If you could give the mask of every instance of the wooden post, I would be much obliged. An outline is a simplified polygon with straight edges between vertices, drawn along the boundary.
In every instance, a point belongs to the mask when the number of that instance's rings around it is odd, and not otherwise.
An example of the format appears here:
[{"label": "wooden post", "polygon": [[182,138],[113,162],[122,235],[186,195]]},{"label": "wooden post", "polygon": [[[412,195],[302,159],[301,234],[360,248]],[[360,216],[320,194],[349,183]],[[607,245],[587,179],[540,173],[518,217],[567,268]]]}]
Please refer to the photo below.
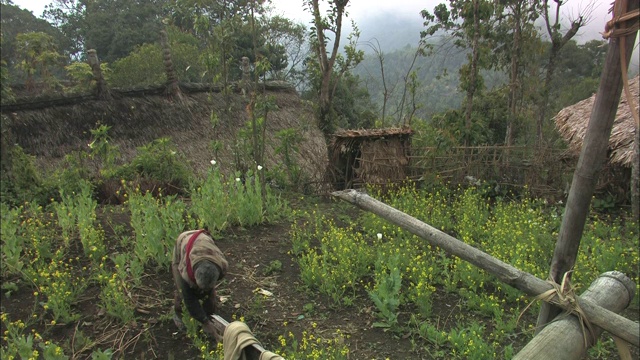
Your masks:
[{"label": "wooden post", "polygon": [[246,96],[250,93],[251,88],[250,73],[250,62],[248,57],[244,56],[243,56],[241,60],[242,80],[242,84],[241,88],[242,94]]},{"label": "wooden post", "polygon": [[173,65],[172,58],[171,50],[167,33],[165,29],[160,30],[160,38],[163,51],[163,62],[165,69],[165,73],[167,77],[167,92],[170,96],[175,98],[179,100],[182,99],[182,94],[179,86],[179,82]]},{"label": "wooden post", "polygon": [[111,98],[107,85],[102,73],[99,60],[95,49],[91,49],[87,51],[87,60],[92,70],[93,76],[96,83],[96,88],[95,92],[98,99],[107,100]]},{"label": "wooden post", "polygon": [[634,140],[632,146],[633,151],[632,160],[631,191],[632,218],[636,223],[640,222],[640,126],[637,122],[635,125],[635,133]]},{"label": "wooden post", "polygon": [[[623,85],[621,59],[628,65],[635,44],[636,32],[624,37],[614,37],[610,39],[605,63],[595,101],[586,132],[577,166],[574,173],[568,198],[550,268],[550,277],[557,283],[561,283],[564,274],[570,271],[574,266],[590,205],[600,172],[606,159],[611,131],[620,100]],[[537,321],[537,331],[541,330],[543,326],[557,315],[561,310],[543,302]],[[638,8],[638,1],[628,1],[628,8],[620,11],[630,11]],[[625,51],[626,60],[621,57],[621,46]],[[616,9],[623,3],[617,0],[615,5]]]},{"label": "wooden post", "polygon": [[[561,314],[541,331],[512,359],[517,360],[544,360],[552,358],[556,360],[580,360],[586,355],[586,349],[582,326],[576,317]],[[600,275],[580,297],[589,300],[613,312],[620,312],[630,304],[635,294],[635,285],[631,279],[616,270]],[[600,328],[594,326],[594,333],[592,337],[585,327],[586,335],[589,340],[588,346],[592,346],[602,332]]]},{"label": "wooden post", "polygon": [[[354,190],[345,190],[331,193],[335,196],[373,213],[440,248],[448,253],[456,256],[496,276],[499,280],[532,296],[537,296],[554,288],[551,284],[532,275],[520,270],[441,231],[367,195]],[[596,325],[624,340],[640,347],[640,329],[637,323],[595,304],[590,300],[577,297],[577,302],[592,324]],[[567,310],[571,310],[571,305],[562,303],[555,296],[549,301]]]}]

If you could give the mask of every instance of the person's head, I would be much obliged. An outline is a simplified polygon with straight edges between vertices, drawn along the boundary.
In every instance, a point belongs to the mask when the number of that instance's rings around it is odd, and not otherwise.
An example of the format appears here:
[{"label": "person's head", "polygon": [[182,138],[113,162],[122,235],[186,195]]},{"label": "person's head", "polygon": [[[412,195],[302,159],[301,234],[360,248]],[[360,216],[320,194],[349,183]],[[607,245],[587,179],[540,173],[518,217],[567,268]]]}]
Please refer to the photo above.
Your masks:
[{"label": "person's head", "polygon": [[217,265],[212,262],[204,260],[195,265],[194,271],[194,275],[197,285],[200,289],[204,291],[208,291],[214,288],[217,281],[220,275],[220,272]]}]

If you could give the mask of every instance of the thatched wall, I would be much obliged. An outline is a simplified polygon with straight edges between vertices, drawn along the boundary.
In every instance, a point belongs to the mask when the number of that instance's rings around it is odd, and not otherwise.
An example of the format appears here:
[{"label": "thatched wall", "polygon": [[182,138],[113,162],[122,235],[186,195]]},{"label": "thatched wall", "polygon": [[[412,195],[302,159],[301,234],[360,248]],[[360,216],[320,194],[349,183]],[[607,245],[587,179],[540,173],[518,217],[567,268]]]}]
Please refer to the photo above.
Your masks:
[{"label": "thatched wall", "polygon": [[[137,92],[134,96],[120,96],[109,101],[88,100],[44,107],[40,104],[39,108],[30,110],[23,106],[3,106],[2,111],[9,119],[10,138],[27,152],[36,156],[40,164],[47,168],[53,166],[66,154],[75,150],[86,150],[91,138],[90,130],[101,124],[111,126],[110,135],[120,148],[125,162],[136,154],[136,148],[162,137],[169,137],[186,156],[194,170],[202,175],[214,157],[210,147],[211,140],[220,140],[223,146],[216,160],[224,172],[234,170],[233,159],[233,147],[239,131],[249,119],[246,109],[248,99],[237,93],[231,95],[229,116],[223,116],[226,103],[220,92],[196,92],[184,95],[184,101],[176,102],[164,95]],[[266,124],[267,129],[266,168],[282,163],[281,155],[276,155],[274,149],[279,145],[274,133],[285,128],[295,128],[303,138],[295,158],[302,170],[313,181],[319,181],[322,177],[326,162],[327,151],[323,136],[316,126],[312,110],[294,91],[270,90],[265,95],[273,96],[279,110],[270,112]],[[213,110],[221,120],[214,131],[210,117]]]}]

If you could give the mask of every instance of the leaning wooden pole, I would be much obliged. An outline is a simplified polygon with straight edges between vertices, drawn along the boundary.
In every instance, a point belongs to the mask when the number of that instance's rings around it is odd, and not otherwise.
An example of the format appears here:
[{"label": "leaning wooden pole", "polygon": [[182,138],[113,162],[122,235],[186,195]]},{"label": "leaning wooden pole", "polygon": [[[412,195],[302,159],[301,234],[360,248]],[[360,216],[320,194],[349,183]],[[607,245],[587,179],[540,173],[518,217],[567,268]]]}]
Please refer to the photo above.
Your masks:
[{"label": "leaning wooden pole", "polygon": [[[586,355],[586,351],[602,333],[602,329],[595,327],[594,334],[585,333],[579,319],[573,316],[567,317],[561,314],[541,331],[515,356],[512,360],[544,360],[548,359],[561,360],[580,360]],[[582,299],[591,301],[609,310],[617,313],[623,310],[631,303],[635,293],[635,283],[621,272],[612,271],[600,275],[581,296]],[[585,335],[589,345],[585,344]]]},{"label": "leaning wooden pole", "polygon": [[[626,72],[626,66],[623,73],[623,64],[628,65],[636,38],[636,30],[629,35],[623,36],[611,37],[599,86],[586,132],[577,166],[574,173],[568,198],[550,268],[550,278],[557,283],[561,282],[565,274],[571,270],[574,266],[593,194],[598,180],[598,176],[606,160],[611,131],[620,100],[623,83],[622,74]],[[543,302],[538,318],[537,327],[537,332],[561,311],[561,310]],[[638,1],[629,1],[628,7],[623,4],[628,1],[616,0],[614,13],[616,17],[627,11],[638,9]],[[620,27],[627,27],[623,23]]]},{"label": "leaning wooden pole", "polygon": [[[331,193],[335,196],[383,218],[388,221],[442,249],[448,253],[456,256],[496,276],[499,280],[532,296],[537,296],[555,288],[551,284],[528,273],[520,270],[445,233],[365,194],[354,190],[347,190]],[[636,346],[640,346],[640,329],[636,323],[602,307],[588,300],[577,297],[576,301],[591,323]],[[570,311],[574,310],[570,303],[560,301],[557,295],[548,300],[558,306]]]}]

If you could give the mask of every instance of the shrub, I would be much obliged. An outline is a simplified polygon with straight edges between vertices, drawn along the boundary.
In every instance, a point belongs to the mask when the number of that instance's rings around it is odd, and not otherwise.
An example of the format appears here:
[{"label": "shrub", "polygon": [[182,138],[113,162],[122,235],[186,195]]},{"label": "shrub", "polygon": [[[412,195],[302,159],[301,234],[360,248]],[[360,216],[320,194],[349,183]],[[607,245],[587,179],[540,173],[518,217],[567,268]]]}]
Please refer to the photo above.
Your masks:
[{"label": "shrub", "polygon": [[178,152],[176,147],[169,138],[161,138],[155,140],[148,144],[138,148],[138,153],[131,162],[116,169],[112,174],[108,174],[108,178],[131,180],[141,179],[151,180],[156,183],[154,187],[181,189],[188,185],[192,177],[185,156]]},{"label": "shrub", "polygon": [[[166,75],[164,70],[162,50],[161,46],[157,44],[145,44],[139,47],[126,57],[115,61],[112,66],[113,70],[108,82],[115,87],[128,87],[158,85],[166,83]],[[206,74],[205,68],[200,59],[200,54],[195,37],[169,29],[169,37],[172,54],[172,60],[177,76],[181,81],[192,82],[200,81]]]},{"label": "shrub", "polygon": [[20,146],[16,145],[9,152],[9,160],[6,166],[7,171],[3,171],[2,176],[2,190],[0,194],[2,202],[14,205],[23,203],[27,201],[39,204],[45,204],[47,200],[55,193],[55,189],[51,182],[45,182],[36,167],[35,161],[35,157],[26,153]]},{"label": "shrub", "polygon": [[[73,85],[65,90],[71,93],[85,93],[90,91],[95,84],[95,82],[92,70],[89,64],[85,62],[74,62],[65,67],[68,77],[73,81]],[[100,66],[102,74],[106,81],[109,81],[111,70],[106,63],[101,63]]]}]

